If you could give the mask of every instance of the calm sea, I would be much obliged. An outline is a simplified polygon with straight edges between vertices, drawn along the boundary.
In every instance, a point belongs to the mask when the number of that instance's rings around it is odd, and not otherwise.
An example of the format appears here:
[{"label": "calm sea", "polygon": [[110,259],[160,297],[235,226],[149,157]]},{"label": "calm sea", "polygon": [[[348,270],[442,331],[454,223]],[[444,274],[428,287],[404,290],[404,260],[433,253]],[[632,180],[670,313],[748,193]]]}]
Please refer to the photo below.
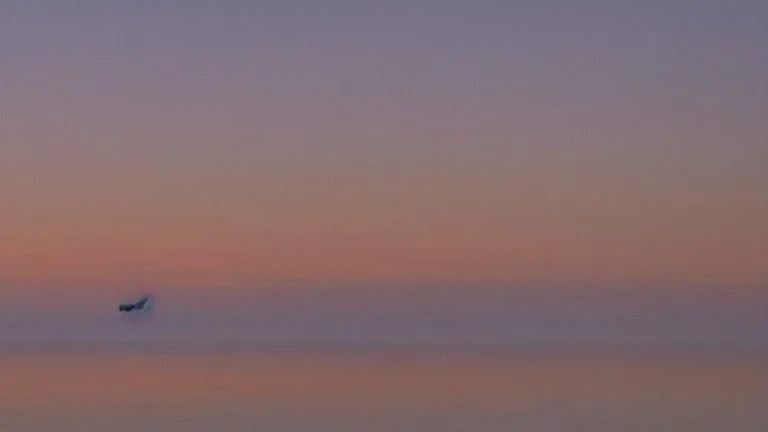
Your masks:
[{"label": "calm sea", "polygon": [[764,351],[651,349],[435,347],[251,346],[241,345],[198,346],[178,344],[137,346],[105,345],[13,345],[0,348],[0,431],[184,431],[278,431],[283,432],[350,431],[676,431],[768,431],[768,354]]}]

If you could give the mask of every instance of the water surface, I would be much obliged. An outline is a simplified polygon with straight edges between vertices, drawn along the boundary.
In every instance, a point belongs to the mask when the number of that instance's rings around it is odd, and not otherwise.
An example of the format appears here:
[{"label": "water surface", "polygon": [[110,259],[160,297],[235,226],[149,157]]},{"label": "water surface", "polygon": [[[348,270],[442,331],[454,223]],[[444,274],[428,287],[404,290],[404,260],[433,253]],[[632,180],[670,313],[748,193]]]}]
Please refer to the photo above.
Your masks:
[{"label": "water surface", "polygon": [[222,346],[155,345],[151,346],[79,345],[75,346],[13,346],[0,349],[0,427],[3,431],[212,431],[494,431],[768,431],[768,355],[763,351],[564,348],[560,349],[456,347]]}]

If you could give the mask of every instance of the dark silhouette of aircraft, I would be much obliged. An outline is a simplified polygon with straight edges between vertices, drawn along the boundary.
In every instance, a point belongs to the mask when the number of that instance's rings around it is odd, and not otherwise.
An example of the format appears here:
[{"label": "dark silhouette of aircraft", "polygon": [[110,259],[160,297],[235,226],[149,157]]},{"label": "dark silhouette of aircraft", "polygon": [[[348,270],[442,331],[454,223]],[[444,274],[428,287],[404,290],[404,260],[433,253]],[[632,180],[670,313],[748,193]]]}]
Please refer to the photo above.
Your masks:
[{"label": "dark silhouette of aircraft", "polygon": [[137,311],[145,309],[150,299],[149,295],[144,296],[138,301],[134,303],[126,303],[120,304],[118,308],[120,312],[128,312]]}]

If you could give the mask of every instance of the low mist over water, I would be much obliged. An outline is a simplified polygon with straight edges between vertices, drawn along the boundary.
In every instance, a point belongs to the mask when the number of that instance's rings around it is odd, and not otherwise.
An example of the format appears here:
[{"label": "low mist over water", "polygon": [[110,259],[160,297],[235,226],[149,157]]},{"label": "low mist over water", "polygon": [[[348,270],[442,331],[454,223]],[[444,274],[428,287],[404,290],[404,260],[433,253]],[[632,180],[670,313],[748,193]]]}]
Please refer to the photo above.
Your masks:
[{"label": "low mist over water", "polygon": [[[512,344],[565,343],[668,344],[758,347],[768,344],[768,307],[762,303],[740,298],[736,289],[713,288],[692,298],[687,287],[663,287],[642,291],[635,287],[562,285],[445,283],[277,283],[254,287],[170,287],[106,289],[99,293],[92,287],[37,287],[34,295],[17,295],[0,304],[0,336],[6,341],[99,341],[103,342],[160,341],[340,342],[361,343],[479,343]],[[146,290],[153,293],[151,309],[127,313],[117,310],[120,303],[137,301]]]}]

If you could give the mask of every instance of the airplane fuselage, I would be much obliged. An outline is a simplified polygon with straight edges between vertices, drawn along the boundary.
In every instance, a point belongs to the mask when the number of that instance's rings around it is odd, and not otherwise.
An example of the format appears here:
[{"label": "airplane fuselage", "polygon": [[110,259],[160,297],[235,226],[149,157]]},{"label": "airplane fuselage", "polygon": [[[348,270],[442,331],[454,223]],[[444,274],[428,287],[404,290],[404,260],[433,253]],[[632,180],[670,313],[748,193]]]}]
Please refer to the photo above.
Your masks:
[{"label": "airplane fuselage", "polygon": [[136,310],[142,310],[145,306],[149,299],[149,297],[145,297],[135,303],[128,303],[120,304],[118,308],[120,312],[130,312]]}]

